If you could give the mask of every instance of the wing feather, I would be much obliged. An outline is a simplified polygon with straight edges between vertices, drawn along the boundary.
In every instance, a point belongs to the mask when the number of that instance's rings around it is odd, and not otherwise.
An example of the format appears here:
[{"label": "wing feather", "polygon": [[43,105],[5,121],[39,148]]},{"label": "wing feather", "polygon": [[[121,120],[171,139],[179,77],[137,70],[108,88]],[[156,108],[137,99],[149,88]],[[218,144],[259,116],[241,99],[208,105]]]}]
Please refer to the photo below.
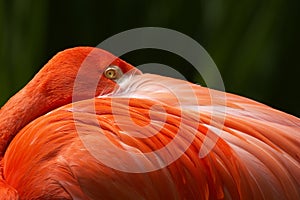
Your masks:
[{"label": "wing feather", "polygon": [[[64,106],[41,117],[26,126],[13,140],[4,157],[4,175],[7,182],[16,189],[23,198],[34,198],[99,199],[300,199],[300,158],[299,154],[300,138],[300,119],[246,98],[209,89],[183,81],[149,74],[136,76],[132,76],[119,80],[119,88],[110,94]],[[139,173],[129,173],[127,169],[147,169],[160,164],[160,169]],[[125,170],[124,172],[104,164],[109,162]],[[175,144],[162,154],[156,153],[173,143]],[[176,158],[168,165],[164,165],[165,160]],[[200,157],[202,149],[206,149],[208,153]],[[182,151],[178,159],[175,154]],[[120,155],[116,150],[126,153]]]}]

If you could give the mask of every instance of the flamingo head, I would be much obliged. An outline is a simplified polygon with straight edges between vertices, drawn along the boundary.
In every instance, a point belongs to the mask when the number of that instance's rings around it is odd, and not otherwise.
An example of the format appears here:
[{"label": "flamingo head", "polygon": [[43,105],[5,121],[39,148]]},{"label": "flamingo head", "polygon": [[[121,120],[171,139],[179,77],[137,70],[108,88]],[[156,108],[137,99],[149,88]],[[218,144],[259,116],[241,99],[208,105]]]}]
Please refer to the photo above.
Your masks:
[{"label": "flamingo head", "polygon": [[106,51],[98,48],[88,47],[74,47],[60,52],[51,59],[36,76],[32,81],[34,86],[32,89],[38,89],[38,93],[43,95],[43,97],[46,101],[48,110],[50,110],[74,101],[92,98],[96,96],[108,94],[118,87],[117,80],[127,73],[141,74],[141,72],[129,64]]}]

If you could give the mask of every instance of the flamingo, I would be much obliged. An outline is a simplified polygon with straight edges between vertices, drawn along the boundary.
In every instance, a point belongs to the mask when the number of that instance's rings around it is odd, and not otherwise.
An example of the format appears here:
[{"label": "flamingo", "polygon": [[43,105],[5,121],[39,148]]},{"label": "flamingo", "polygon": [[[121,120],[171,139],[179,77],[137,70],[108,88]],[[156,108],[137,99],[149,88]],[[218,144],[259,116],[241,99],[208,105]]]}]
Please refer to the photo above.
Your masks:
[{"label": "flamingo", "polygon": [[[1,162],[0,199],[191,199],[300,199],[300,119],[260,103],[241,96],[214,90],[184,81],[152,74],[143,74],[133,66],[103,50],[91,47],[76,47],[59,52],[43,67],[27,85],[10,99],[0,110],[0,146]],[[78,78],[79,71],[83,78]],[[91,82],[97,80],[96,85]]]}]

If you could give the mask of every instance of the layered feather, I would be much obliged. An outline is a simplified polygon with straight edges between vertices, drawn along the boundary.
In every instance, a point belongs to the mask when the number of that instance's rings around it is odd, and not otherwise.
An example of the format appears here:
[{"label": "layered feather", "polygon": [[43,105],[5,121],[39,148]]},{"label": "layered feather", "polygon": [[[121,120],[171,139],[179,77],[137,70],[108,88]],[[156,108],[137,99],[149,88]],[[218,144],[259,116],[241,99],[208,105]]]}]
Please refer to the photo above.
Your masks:
[{"label": "layered feather", "polygon": [[4,179],[15,188],[23,199],[267,199],[300,199],[300,119],[246,98],[210,89],[179,80],[150,74],[127,75],[118,81],[119,87],[109,94],[63,106],[31,122],[14,138],[6,152],[4,159]]}]

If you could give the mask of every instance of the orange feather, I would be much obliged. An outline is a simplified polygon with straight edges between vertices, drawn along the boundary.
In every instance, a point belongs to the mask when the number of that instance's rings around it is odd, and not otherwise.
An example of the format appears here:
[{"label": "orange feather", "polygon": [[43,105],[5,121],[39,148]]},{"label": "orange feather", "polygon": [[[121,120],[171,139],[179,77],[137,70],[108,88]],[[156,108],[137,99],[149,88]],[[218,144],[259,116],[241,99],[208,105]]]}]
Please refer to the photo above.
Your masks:
[{"label": "orange feather", "polygon": [[[119,80],[115,82],[104,77],[100,79],[98,88],[93,98],[85,98],[85,88],[81,90],[81,100],[72,104],[71,99],[75,76],[84,58],[93,49],[89,48],[75,48],[61,53],[50,61],[23,90],[14,96],[0,111],[0,128],[6,129],[1,131],[3,178],[0,183],[0,196],[9,199],[63,199],[280,199],[300,199],[300,119],[243,97],[213,90],[183,81],[151,74],[126,74]],[[90,64],[99,68],[99,73],[103,72],[108,57],[115,59],[114,64],[119,66],[125,74],[134,67],[99,49]],[[62,80],[66,75],[70,80]]]}]

